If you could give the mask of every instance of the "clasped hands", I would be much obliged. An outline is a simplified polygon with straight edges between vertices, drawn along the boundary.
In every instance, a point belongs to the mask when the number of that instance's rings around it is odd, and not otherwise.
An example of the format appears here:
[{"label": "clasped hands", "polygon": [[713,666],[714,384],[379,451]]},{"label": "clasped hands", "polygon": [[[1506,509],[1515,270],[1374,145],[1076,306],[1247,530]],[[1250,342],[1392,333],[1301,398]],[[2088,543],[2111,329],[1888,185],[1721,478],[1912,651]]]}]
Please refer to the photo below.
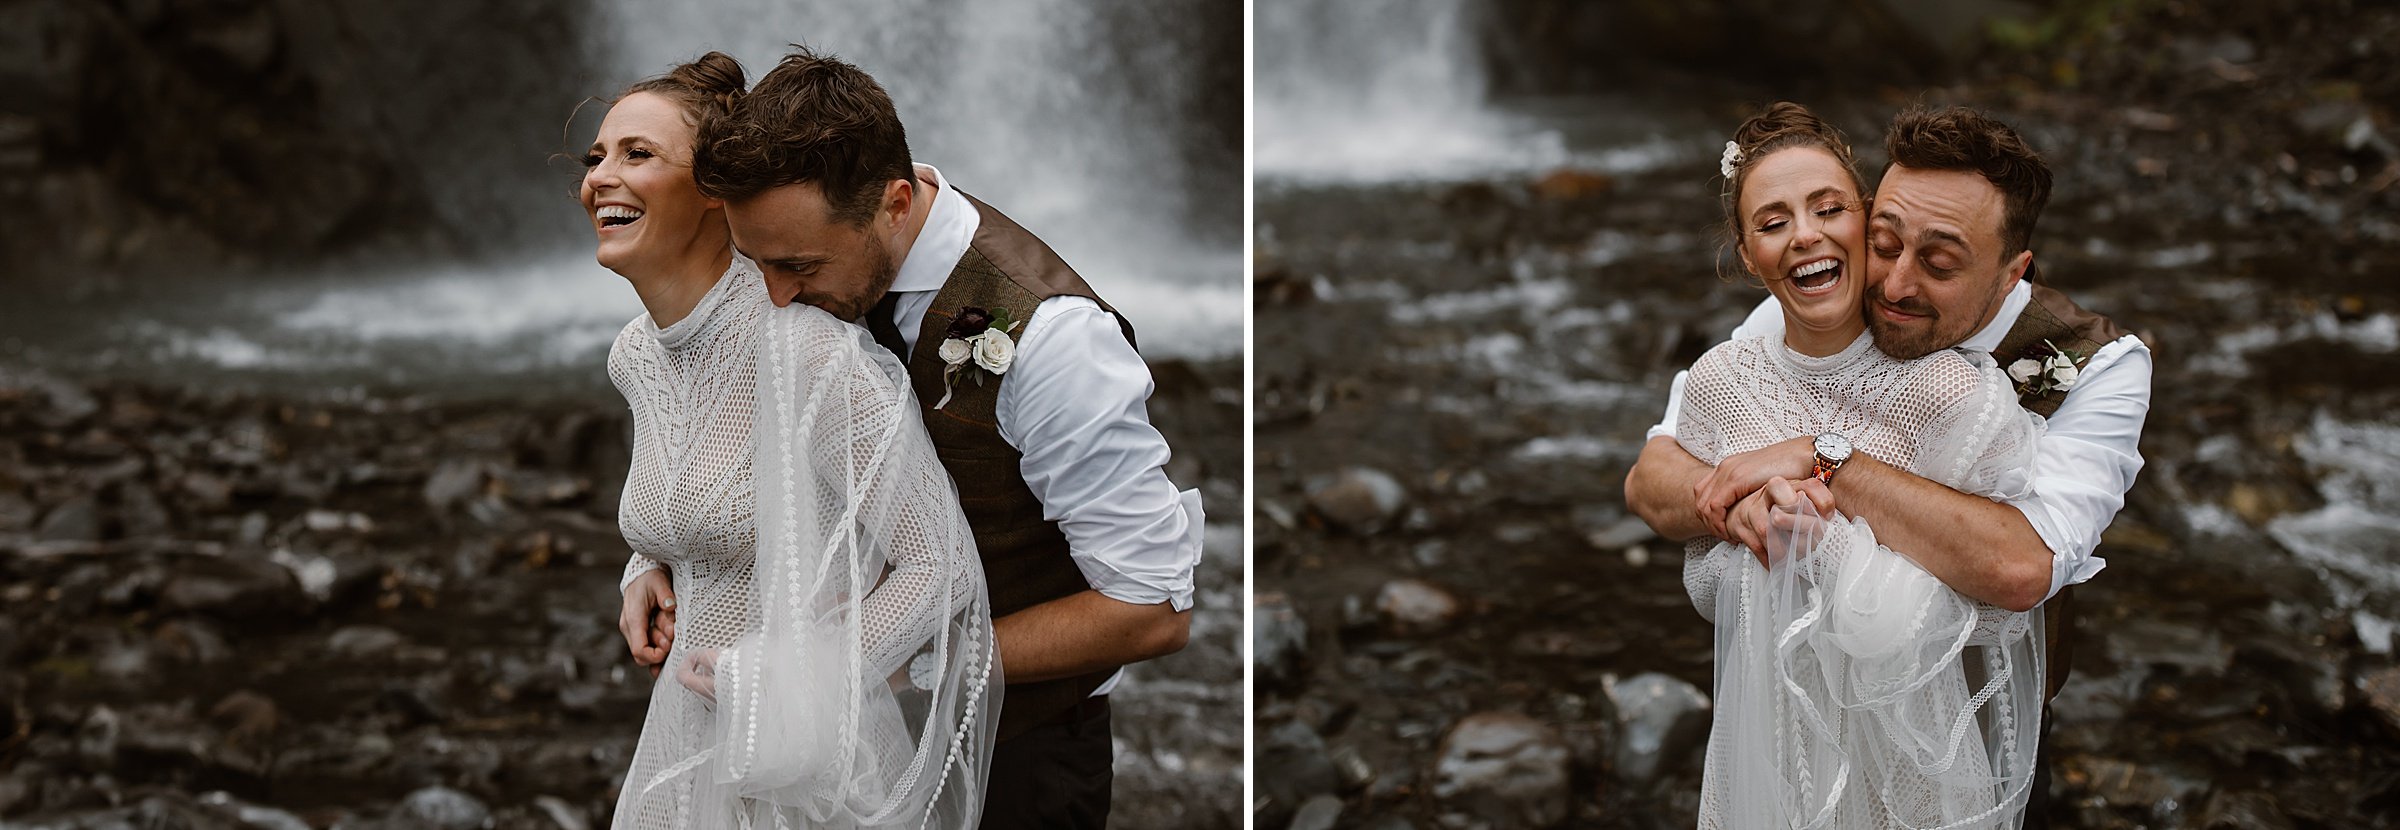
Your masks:
[{"label": "clasped hands", "polygon": [[1766,566],[1782,553],[1769,548],[1781,531],[1790,531],[1810,519],[1799,510],[1803,502],[1813,507],[1817,516],[1832,516],[1837,504],[1829,488],[1814,477],[1815,455],[1814,436],[1801,436],[1727,458],[1693,484],[1694,511],[1717,538],[1745,545]]},{"label": "clasped hands", "polygon": [[[669,572],[663,568],[640,575],[626,587],[620,614],[620,629],[637,664],[648,669],[653,679],[660,675],[670,654],[675,636],[676,602]],[[676,681],[710,702],[715,700],[715,669],[720,650],[709,647],[688,654],[676,668]]]}]

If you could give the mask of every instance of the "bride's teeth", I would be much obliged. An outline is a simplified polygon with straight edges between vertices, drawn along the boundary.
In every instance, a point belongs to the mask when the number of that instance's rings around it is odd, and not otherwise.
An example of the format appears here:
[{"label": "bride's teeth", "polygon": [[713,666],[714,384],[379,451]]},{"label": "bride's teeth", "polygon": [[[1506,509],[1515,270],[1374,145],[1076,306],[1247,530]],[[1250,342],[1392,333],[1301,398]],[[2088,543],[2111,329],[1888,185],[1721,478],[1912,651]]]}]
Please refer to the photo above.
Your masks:
[{"label": "bride's teeth", "polygon": [[597,217],[603,220],[618,219],[629,221],[638,219],[643,215],[642,211],[624,206],[611,205],[600,207],[596,212]]},{"label": "bride's teeth", "polygon": [[1826,259],[1816,261],[1793,269],[1790,273],[1791,278],[1796,279],[1827,271],[1833,268],[1838,264],[1836,260]]}]

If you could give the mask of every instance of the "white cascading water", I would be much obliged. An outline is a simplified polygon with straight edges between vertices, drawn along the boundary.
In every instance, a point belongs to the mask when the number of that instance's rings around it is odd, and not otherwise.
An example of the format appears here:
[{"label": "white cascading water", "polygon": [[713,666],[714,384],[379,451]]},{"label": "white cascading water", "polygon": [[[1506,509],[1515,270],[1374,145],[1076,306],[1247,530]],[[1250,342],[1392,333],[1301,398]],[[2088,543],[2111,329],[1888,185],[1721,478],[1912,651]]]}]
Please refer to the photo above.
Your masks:
[{"label": "white cascading water", "polygon": [[[1239,227],[1205,235],[1188,228],[1193,170],[1177,151],[1200,82],[1195,44],[1163,37],[1122,44],[1131,33],[1103,26],[1102,13],[1127,14],[1104,0],[1049,0],[793,3],[776,0],[735,0],[711,5],[706,15],[662,11],[656,6],[617,1],[606,8],[613,39],[600,48],[626,81],[659,73],[712,49],[734,55],[755,83],[795,42],[851,62],[878,79],[893,98],[909,136],[912,153],[1042,237],[1140,327],[1146,355],[1223,356],[1239,352],[1243,314]],[[1238,16],[1240,5],[1226,2],[1220,12]]]},{"label": "white cascading water", "polygon": [[[606,75],[592,82],[598,97],[714,49],[737,56],[755,82],[797,41],[850,61],[878,78],[894,98],[916,155],[1039,234],[1138,326],[1146,356],[1218,359],[1239,354],[1243,340],[1242,252],[1237,210],[1186,204],[1194,179],[1209,174],[1181,154],[1201,90],[1197,38],[1132,38],[1125,29],[1172,31],[1177,22],[1105,6],[1108,0],[1015,0],[993,3],[848,0],[802,4],[743,0],[709,5],[705,14],[615,1],[591,25],[591,47]],[[508,388],[522,381],[568,386],[599,379],[602,356],[620,326],[642,310],[627,283],[593,262],[589,227],[562,177],[552,218],[561,242],[506,261],[460,265],[405,262],[241,289],[238,311],[187,323],[138,320],[120,333],[149,355],[128,361],[229,370],[273,382]],[[549,109],[529,107],[525,117],[564,121],[577,102],[557,100]],[[599,123],[598,105],[588,105],[573,121],[579,142]]]},{"label": "white cascading water", "polygon": [[1557,136],[1524,126],[1489,107],[1477,39],[1477,17],[1484,5],[1470,0],[1398,0],[1364,3],[1331,0],[1279,0],[1254,7],[1254,168],[1262,179],[1308,182],[1347,182],[1464,178],[1558,162]]}]

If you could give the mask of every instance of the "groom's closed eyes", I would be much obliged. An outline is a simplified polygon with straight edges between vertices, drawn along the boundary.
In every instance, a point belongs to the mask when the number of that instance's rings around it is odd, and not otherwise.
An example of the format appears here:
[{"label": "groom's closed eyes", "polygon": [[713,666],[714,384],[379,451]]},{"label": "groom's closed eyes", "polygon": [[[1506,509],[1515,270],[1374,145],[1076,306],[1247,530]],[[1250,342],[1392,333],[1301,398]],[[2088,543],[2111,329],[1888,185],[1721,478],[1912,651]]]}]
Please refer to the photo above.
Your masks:
[{"label": "groom's closed eyes", "polygon": [[[1956,276],[1960,267],[1967,261],[1970,247],[1964,238],[1954,232],[1936,227],[1929,227],[1916,232],[1914,246],[1917,259],[1938,278],[1947,279]],[[1869,234],[1869,249],[1880,259],[1895,260],[1904,253],[1903,240],[1906,235],[1905,223],[1892,212],[1879,212],[1872,219]]]}]

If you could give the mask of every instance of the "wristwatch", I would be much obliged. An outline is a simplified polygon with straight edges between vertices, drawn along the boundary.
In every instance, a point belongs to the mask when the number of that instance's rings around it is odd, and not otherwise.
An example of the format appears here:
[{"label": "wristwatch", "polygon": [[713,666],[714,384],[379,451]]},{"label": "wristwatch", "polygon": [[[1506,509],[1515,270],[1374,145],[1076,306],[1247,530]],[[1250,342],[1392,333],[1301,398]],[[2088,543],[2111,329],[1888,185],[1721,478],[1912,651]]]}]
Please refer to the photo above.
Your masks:
[{"label": "wristwatch", "polygon": [[1836,433],[1823,433],[1816,437],[1814,444],[1815,456],[1812,476],[1829,487],[1836,472],[1851,458],[1853,451],[1850,441],[1844,436]]}]

